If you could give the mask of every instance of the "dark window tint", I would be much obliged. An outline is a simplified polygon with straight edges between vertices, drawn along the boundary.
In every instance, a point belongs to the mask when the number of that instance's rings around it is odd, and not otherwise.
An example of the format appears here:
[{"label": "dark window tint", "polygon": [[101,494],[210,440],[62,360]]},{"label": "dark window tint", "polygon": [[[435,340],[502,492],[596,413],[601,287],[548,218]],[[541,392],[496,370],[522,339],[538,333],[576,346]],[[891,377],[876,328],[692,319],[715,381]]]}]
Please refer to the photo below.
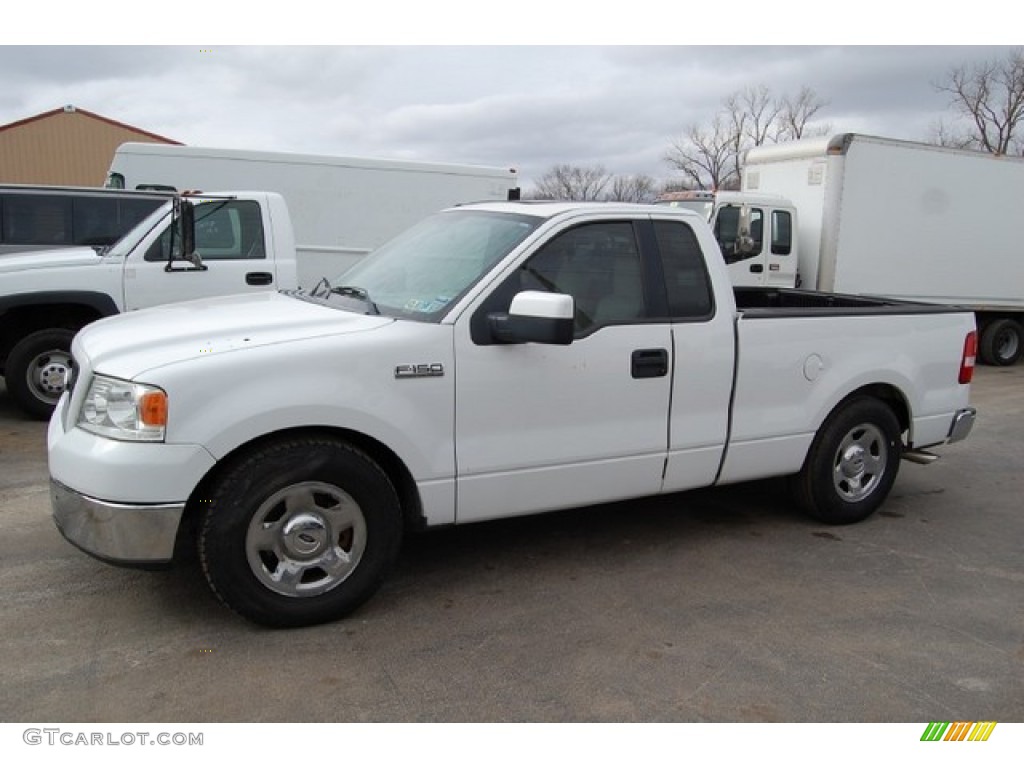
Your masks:
[{"label": "dark window tint", "polygon": [[0,195],[0,241],[9,245],[53,246],[72,245],[102,246],[112,244],[163,203],[164,199],[158,197],[122,199],[114,195],[73,192],[58,194],[39,194],[32,192],[10,192]]},{"label": "dark window tint", "polygon": [[790,212],[777,210],[772,212],[772,236],[771,253],[775,255],[787,255],[791,253],[792,245],[792,217]]},{"label": "dark window tint", "polygon": [[628,222],[604,222],[578,227],[559,235],[529,259],[519,271],[517,290],[542,290],[573,295],[576,307],[576,330],[578,335],[598,326],[633,322],[643,317],[645,312],[640,260],[632,225]]},{"label": "dark window tint", "polygon": [[68,245],[72,243],[72,198],[50,195],[36,195],[5,195],[3,214],[3,242],[10,244],[35,245]]},{"label": "dark window tint", "polygon": [[99,246],[112,244],[118,239],[120,230],[118,208],[118,201],[113,198],[86,198],[73,200],[73,242],[77,245]]},{"label": "dark window tint", "polygon": [[695,235],[689,225],[679,222],[655,221],[655,231],[663,265],[668,296],[670,315],[674,318],[698,318],[710,316],[713,308],[712,294],[703,256]]}]

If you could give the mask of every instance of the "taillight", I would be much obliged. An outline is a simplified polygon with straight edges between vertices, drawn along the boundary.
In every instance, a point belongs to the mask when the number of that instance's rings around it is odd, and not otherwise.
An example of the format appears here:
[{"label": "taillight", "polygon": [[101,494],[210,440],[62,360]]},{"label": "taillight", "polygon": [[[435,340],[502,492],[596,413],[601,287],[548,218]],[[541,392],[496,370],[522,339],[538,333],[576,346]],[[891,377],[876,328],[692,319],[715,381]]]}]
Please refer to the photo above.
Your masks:
[{"label": "taillight", "polygon": [[977,331],[972,331],[967,334],[964,344],[963,352],[958,380],[960,384],[969,384],[972,380],[976,360],[977,346]]}]

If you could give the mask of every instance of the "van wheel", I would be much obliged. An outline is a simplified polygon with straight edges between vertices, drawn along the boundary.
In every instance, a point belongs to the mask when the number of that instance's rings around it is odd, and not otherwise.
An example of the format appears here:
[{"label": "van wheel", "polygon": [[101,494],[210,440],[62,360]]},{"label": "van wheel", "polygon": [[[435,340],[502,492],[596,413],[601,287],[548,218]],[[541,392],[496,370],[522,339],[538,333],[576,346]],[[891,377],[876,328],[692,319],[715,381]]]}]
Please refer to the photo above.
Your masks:
[{"label": "van wheel", "polygon": [[5,371],[5,379],[8,392],[21,409],[33,418],[44,420],[50,417],[65,388],[66,373],[71,369],[71,344],[76,332],[66,329],[54,328],[36,331],[26,336],[14,345],[8,356]]},{"label": "van wheel", "polygon": [[829,524],[850,524],[867,518],[882,504],[892,487],[898,472],[902,448],[899,424],[891,409],[880,401],[869,397],[861,397],[849,401],[833,412],[818,431],[800,472],[794,479],[793,488],[796,500],[812,517]]},{"label": "van wheel", "polygon": [[986,325],[982,331],[979,350],[981,361],[989,365],[1008,366],[1015,364],[1020,358],[1024,349],[1024,329],[1021,324],[1009,318],[1001,318],[992,321]]},{"label": "van wheel", "polygon": [[284,439],[260,448],[232,463],[213,485],[202,505],[198,542],[200,560],[209,585],[222,602],[245,618],[268,626],[293,628],[340,619],[366,601],[377,589],[396,558],[402,535],[402,520],[397,493],[384,471],[368,456],[351,445],[330,437],[307,436]]}]

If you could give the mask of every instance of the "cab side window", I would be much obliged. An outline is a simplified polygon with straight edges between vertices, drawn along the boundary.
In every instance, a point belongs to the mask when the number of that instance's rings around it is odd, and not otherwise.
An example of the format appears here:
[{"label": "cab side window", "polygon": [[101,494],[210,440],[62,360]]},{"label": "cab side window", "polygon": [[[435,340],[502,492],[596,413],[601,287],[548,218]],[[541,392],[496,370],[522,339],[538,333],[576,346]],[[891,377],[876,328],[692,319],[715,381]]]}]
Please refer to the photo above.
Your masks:
[{"label": "cab side window", "polygon": [[655,221],[655,231],[665,276],[670,316],[674,319],[707,319],[714,313],[713,296],[703,256],[695,234],[687,224],[681,222]]},{"label": "cab side window", "polygon": [[547,244],[523,265],[513,279],[516,285],[509,297],[520,290],[538,290],[568,294],[574,298],[576,309],[575,327],[577,338],[601,326],[634,322],[646,315],[640,258],[632,223],[625,221],[582,225],[563,233]]},{"label": "cab side window", "polygon": [[772,210],[772,234],[771,253],[774,255],[787,255],[791,253],[792,249],[792,217],[790,211]]},{"label": "cab side window", "polygon": [[[204,261],[239,259],[266,259],[262,221],[259,205],[254,201],[233,201],[207,201],[195,207],[195,239],[196,249]],[[169,226],[148,250],[145,256],[145,261],[167,261],[172,247],[171,228]],[[181,239],[176,232],[173,245],[175,259],[181,256]]]},{"label": "cab side window", "polygon": [[730,264],[760,255],[763,247],[764,211],[759,208],[749,208],[749,221],[743,223],[740,206],[727,205],[721,208],[715,221],[714,230],[716,239],[719,243],[725,262]]}]

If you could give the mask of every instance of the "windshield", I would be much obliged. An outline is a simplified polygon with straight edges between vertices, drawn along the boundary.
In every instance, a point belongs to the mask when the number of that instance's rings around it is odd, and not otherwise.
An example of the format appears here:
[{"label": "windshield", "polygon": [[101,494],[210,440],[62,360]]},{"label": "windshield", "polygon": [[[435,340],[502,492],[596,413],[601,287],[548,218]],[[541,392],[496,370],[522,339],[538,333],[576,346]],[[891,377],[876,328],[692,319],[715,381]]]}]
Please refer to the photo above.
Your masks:
[{"label": "windshield", "polygon": [[172,203],[168,202],[162,205],[141,221],[133,228],[126,233],[105,252],[110,255],[124,257],[135,248],[138,243],[165,217],[169,214]]},{"label": "windshield", "polygon": [[526,215],[477,210],[451,210],[434,215],[383,246],[333,281],[333,285],[359,290],[383,314],[425,321],[437,321],[454,302],[529,235],[542,222],[541,218]]}]

